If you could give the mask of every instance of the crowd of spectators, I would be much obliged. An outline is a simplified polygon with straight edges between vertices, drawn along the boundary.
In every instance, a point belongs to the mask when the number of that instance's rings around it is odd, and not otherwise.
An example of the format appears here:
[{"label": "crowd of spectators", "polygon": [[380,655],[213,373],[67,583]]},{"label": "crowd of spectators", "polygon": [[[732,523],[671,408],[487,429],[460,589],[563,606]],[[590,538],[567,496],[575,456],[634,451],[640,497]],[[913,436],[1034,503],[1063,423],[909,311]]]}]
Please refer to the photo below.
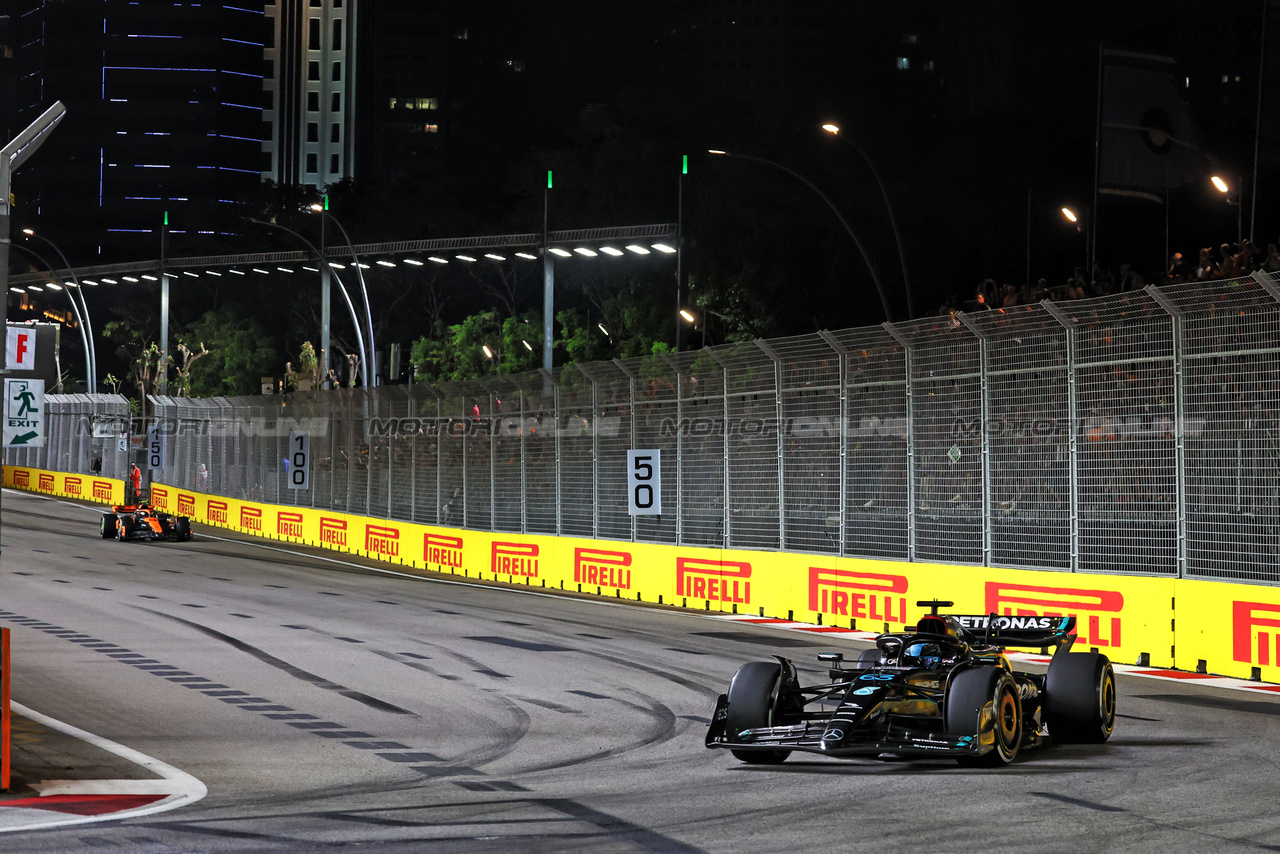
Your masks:
[{"label": "crowd of spectators", "polygon": [[1216,248],[1200,248],[1193,259],[1178,251],[1172,255],[1165,270],[1151,280],[1127,262],[1114,269],[1096,264],[1088,276],[1084,267],[1077,267],[1065,281],[1055,284],[1042,277],[1033,284],[1028,282],[1018,286],[1008,283],[1000,284],[993,278],[986,278],[978,285],[972,298],[967,300],[952,298],[940,307],[938,315],[946,315],[962,309],[968,312],[978,312],[1038,303],[1046,299],[1056,302],[1107,296],[1141,290],[1148,284],[1178,284],[1246,277],[1257,271],[1280,273],[1280,242],[1268,243],[1265,253],[1248,238],[1237,245],[1225,243]]}]

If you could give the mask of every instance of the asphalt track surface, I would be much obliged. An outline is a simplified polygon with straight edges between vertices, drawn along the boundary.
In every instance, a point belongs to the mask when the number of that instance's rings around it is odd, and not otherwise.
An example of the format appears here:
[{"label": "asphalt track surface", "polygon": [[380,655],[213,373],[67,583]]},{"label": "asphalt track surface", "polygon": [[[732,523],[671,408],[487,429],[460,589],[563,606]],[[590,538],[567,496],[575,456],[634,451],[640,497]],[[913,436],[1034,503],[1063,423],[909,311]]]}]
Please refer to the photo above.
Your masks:
[{"label": "asphalt track surface", "polygon": [[780,767],[750,767],[702,746],[709,710],[739,663],[783,652],[816,680],[819,649],[858,649],[853,643],[713,620],[704,615],[375,573],[360,560],[202,531],[187,544],[122,544],[98,538],[96,510],[8,491],[3,496],[0,624],[13,627],[14,699],[29,708],[160,760],[202,782],[208,795],[178,810],[92,824],[0,835],[4,854],[69,852],[324,851],[340,846],[377,845],[380,852],[717,852],[828,851],[1139,852],[1280,850],[1280,698],[1119,675],[1119,723],[1105,746],[1048,746],[998,770],[966,770],[949,761],[838,761],[794,756]]}]

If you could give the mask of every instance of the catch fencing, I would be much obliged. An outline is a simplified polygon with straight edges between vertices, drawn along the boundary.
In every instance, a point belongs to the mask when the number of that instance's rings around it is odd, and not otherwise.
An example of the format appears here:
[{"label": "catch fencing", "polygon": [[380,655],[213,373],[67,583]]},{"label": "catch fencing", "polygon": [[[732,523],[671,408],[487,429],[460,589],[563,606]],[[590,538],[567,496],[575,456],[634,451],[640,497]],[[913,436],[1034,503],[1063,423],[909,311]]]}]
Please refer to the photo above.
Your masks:
[{"label": "catch fencing", "polygon": [[131,414],[129,401],[120,395],[100,393],[45,394],[46,439],[43,447],[7,448],[4,452],[4,464],[76,473],[95,474],[122,480],[128,473]]},{"label": "catch fencing", "polygon": [[[452,527],[741,549],[779,550],[928,562],[1280,583],[1280,288],[1272,275],[1168,286],[1086,300],[1054,302],[778,339],[463,382],[227,399],[152,398],[158,423],[170,434],[165,482],[216,494]],[[662,516],[628,515],[627,449],[662,451]],[[290,429],[311,434],[311,488],[289,490],[286,472]],[[57,469],[86,461],[59,451]]]}]

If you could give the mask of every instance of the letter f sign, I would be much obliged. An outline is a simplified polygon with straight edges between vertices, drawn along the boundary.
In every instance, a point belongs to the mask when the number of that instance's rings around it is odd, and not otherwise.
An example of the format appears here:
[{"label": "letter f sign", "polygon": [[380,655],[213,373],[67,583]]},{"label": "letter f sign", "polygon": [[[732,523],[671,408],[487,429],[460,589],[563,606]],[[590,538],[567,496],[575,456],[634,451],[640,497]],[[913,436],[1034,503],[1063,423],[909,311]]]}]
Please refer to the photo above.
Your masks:
[{"label": "letter f sign", "polygon": [[7,369],[12,370],[30,371],[35,369],[35,361],[34,330],[12,327],[8,327],[7,332]]}]

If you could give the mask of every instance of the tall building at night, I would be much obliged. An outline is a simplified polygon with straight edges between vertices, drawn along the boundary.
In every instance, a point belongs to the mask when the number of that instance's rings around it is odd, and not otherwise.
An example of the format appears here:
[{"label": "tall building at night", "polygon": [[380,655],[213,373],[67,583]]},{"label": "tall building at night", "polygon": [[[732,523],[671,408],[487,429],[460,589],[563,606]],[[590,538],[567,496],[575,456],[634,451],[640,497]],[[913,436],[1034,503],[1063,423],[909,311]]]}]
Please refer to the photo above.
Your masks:
[{"label": "tall building at night", "polygon": [[357,107],[354,96],[358,78],[357,57],[359,0],[266,0],[265,11],[271,25],[265,51],[262,178],[283,185],[302,185],[320,188],[353,176]]},{"label": "tall building at night", "polygon": [[66,120],[14,178],[14,228],[38,228],[58,242],[74,263],[153,256],[160,251],[159,233],[167,211],[172,233],[231,231],[244,201],[255,194],[262,178],[263,49],[269,31],[261,3],[134,3],[123,0],[15,0],[11,21],[17,75],[15,127],[23,128],[58,99],[67,106]]}]

